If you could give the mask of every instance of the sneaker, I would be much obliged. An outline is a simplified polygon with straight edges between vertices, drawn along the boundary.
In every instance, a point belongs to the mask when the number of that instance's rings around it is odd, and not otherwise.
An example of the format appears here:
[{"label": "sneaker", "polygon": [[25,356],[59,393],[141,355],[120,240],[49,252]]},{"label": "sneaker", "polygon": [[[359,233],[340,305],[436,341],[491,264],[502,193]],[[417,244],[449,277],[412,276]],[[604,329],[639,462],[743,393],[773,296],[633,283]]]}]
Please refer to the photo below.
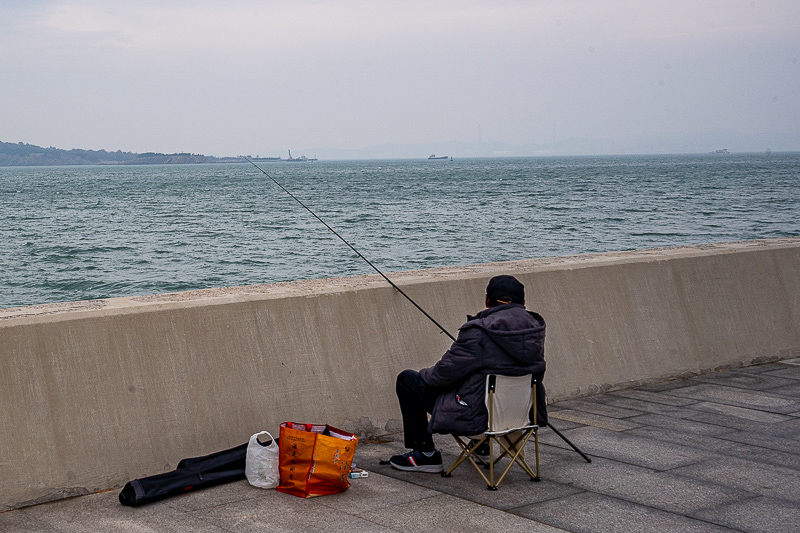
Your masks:
[{"label": "sneaker", "polygon": [[442,457],[437,449],[430,458],[418,450],[414,450],[405,454],[391,457],[390,462],[391,466],[399,470],[432,473],[439,473],[443,471]]},{"label": "sneaker", "polygon": [[[474,454],[479,458],[487,464],[491,458],[490,451],[490,447],[488,439],[475,450]],[[478,442],[475,440],[470,440],[468,445],[470,449]]]}]

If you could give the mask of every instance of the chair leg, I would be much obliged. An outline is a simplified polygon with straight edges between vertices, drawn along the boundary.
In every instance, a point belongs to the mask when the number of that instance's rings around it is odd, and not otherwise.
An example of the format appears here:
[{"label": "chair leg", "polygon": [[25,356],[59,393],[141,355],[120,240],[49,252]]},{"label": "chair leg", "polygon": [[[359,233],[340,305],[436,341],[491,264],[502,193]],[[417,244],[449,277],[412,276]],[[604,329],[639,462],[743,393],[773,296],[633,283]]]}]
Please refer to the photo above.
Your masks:
[{"label": "chair leg", "polygon": [[[475,461],[473,457],[473,452],[486,440],[486,436],[477,441],[475,445],[471,447],[458,436],[453,436],[461,449],[461,453],[453,464],[447,471],[442,474],[443,477],[450,477],[453,471],[462,463],[466,460],[468,460],[485,481],[490,488],[494,485],[493,481],[485,475],[480,466]],[[490,450],[491,448],[491,441],[490,443]]]},{"label": "chair leg", "polygon": [[500,445],[510,457],[510,461],[500,477],[495,483],[493,478],[492,483],[495,487],[499,485],[515,463],[519,466],[534,480],[537,476],[530,467],[521,455],[525,445],[535,431],[529,431],[523,438],[519,439],[514,443],[507,446],[501,440],[494,437],[489,437]]},{"label": "chair leg", "polygon": [[490,477],[489,475],[490,482],[488,485],[488,490],[497,490],[497,485],[494,481],[494,467],[496,462],[494,458],[495,456],[494,449],[494,445],[495,439],[490,437],[489,440],[490,456],[489,461]]},{"label": "chair leg", "polygon": [[[508,452],[504,451],[498,458],[498,460],[507,455],[512,453],[512,463],[517,462],[522,469],[531,477],[532,481],[540,481],[539,474],[539,463],[538,428],[529,431],[526,438],[526,433],[521,433],[515,440],[511,440],[512,433],[502,437],[509,445]],[[531,431],[534,437],[535,449],[536,472],[532,470],[524,458],[524,447],[530,439]],[[519,450],[518,454],[514,453]],[[523,443],[523,438],[525,439]]]},{"label": "chair leg", "polygon": [[[453,471],[467,459],[487,484],[487,490],[498,490],[498,487],[515,463],[529,475],[532,481],[540,481],[539,445],[538,438],[538,428],[535,428],[512,440],[506,435],[499,437],[485,435],[472,446],[457,436],[453,436],[461,449],[461,453],[447,471],[441,474],[445,477],[450,477]],[[485,474],[474,458],[474,451],[489,438],[490,458],[488,462],[489,476]],[[523,455],[525,446],[529,441],[532,435],[534,437],[535,465],[535,472],[527,463]],[[495,466],[506,454],[510,458],[509,463],[498,478],[496,479]],[[499,445],[503,452],[495,459],[495,444]],[[483,460],[477,458],[483,465],[488,466]],[[502,440],[507,438],[507,443]]]},{"label": "chair leg", "polygon": [[535,473],[535,477],[531,480],[537,482],[541,480],[540,475],[540,465],[539,448],[538,431],[537,427],[534,431],[534,437],[535,459],[535,466],[536,470]]},{"label": "chair leg", "polygon": [[467,448],[466,444],[462,441],[460,437],[453,435],[454,438],[461,449],[461,453],[456,460],[447,471],[442,473],[442,477],[450,477],[452,473],[464,460],[468,458]]}]

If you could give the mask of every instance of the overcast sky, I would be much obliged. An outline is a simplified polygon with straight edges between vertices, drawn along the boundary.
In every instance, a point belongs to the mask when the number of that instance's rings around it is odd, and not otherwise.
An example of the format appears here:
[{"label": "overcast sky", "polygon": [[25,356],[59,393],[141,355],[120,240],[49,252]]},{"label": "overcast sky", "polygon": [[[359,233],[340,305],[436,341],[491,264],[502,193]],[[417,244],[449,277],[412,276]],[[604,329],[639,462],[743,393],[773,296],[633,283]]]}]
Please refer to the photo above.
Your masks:
[{"label": "overcast sky", "polygon": [[287,156],[277,150],[309,151],[319,147],[358,148],[386,143],[478,142],[547,143],[576,137],[619,138],[654,135],[677,137],[724,129],[751,135],[770,133],[800,137],[800,0],[533,0],[525,1],[185,0],[0,0],[0,140],[66,148],[198,153],[221,156],[247,153]]}]

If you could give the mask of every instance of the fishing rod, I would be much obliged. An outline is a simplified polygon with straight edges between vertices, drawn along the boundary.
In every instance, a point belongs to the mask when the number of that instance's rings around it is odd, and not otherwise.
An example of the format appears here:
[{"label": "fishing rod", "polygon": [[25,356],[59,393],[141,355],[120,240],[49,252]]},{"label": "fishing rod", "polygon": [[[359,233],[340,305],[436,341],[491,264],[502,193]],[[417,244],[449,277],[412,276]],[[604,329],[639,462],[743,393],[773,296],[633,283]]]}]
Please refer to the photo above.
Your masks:
[{"label": "fishing rod", "polygon": [[304,203],[285,187],[255,163],[246,156],[241,157],[247,161],[279,187],[328,229],[332,233],[344,243],[373,269],[397,291],[403,296],[431,321],[444,333],[452,340],[456,341],[455,337],[451,334],[390,279],[377,267],[349,242],[333,228],[315,213]]},{"label": "fishing rod", "polygon": [[[246,156],[241,156],[279,187],[306,210],[332,233],[343,242],[373,269],[397,291],[402,295],[430,320],[445,334],[455,343],[456,338],[450,333],[431,316],[370,261],[328,224],[286,188]],[[546,426],[551,428],[558,436],[578,453],[587,461],[591,463],[591,459],[585,454],[566,437],[548,422]]]}]

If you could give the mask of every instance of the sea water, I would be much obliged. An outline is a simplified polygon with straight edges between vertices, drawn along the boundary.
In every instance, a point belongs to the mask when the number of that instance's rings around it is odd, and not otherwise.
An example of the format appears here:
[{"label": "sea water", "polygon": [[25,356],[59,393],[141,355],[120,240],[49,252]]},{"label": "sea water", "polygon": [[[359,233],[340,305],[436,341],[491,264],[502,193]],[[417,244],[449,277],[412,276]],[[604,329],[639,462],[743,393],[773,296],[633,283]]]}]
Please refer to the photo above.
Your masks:
[{"label": "sea water", "polygon": [[[758,154],[511,158],[437,160],[337,161],[258,163],[264,170],[384,272],[565,255],[800,235],[800,153]],[[247,163],[238,164],[0,168],[0,308],[58,302],[374,273],[368,265],[276,183]]]}]

